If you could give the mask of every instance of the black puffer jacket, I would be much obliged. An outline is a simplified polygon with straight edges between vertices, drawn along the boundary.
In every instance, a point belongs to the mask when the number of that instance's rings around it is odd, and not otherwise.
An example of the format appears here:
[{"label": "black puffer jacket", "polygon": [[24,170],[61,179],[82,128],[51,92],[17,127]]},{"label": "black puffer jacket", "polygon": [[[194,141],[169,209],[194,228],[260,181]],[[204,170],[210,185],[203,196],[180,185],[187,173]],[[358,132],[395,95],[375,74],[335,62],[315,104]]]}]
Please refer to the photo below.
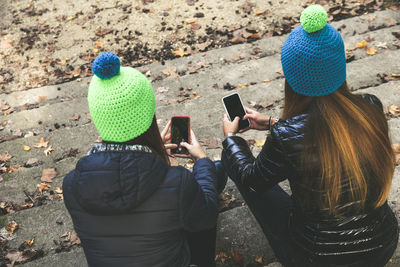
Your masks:
[{"label": "black puffer jacket", "polygon": [[[294,248],[303,255],[300,266],[383,266],[391,257],[397,245],[398,235],[397,220],[387,203],[378,208],[367,207],[363,212],[355,212],[351,203],[344,201],[339,208],[342,217],[338,218],[329,214],[328,210],[318,210],[314,208],[305,208],[301,201],[304,195],[320,195],[324,192],[317,192],[306,185],[299,158],[303,148],[305,125],[308,116],[304,114],[290,119],[277,122],[273,127],[260,154],[254,158],[245,140],[236,136],[227,138],[223,143],[224,150],[234,173],[243,183],[259,192],[271,187],[288,178],[290,183],[294,208],[288,222]],[[373,95],[363,95],[362,97],[382,108],[382,103]],[[345,184],[341,193],[346,193]],[[369,180],[374,180],[371,176]],[[318,175],[314,178],[318,179]]]},{"label": "black puffer jacket", "polygon": [[190,260],[190,253],[184,231],[197,231],[215,227],[218,210],[218,201],[216,189],[216,171],[214,163],[210,160],[205,158],[197,161],[193,168],[193,173],[182,167],[170,167],[146,147],[121,145],[97,144],[89,155],[79,160],[75,170],[71,171],[64,179],[63,190],[66,206],[71,215],[75,229],[82,242],[83,247],[89,266],[141,266],[181,266],[188,267]]}]

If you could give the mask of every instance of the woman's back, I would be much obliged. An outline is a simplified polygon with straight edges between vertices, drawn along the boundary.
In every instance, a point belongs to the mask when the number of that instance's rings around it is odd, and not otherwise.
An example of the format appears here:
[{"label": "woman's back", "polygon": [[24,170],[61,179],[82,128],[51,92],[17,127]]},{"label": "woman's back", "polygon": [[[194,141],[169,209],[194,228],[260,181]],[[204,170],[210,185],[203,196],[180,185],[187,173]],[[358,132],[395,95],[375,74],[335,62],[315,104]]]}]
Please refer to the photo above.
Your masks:
[{"label": "woman's back", "polygon": [[[320,152],[317,147],[316,136],[317,132],[312,135],[313,141],[308,139],[310,114],[305,113],[276,123],[272,130],[272,138],[278,139],[287,158],[285,162],[286,174],[291,186],[294,209],[289,222],[289,226],[294,243],[298,246],[299,251],[311,261],[327,264],[338,264],[352,262],[357,266],[357,259],[363,264],[369,261],[373,262],[377,255],[382,262],[388,261],[397,243],[398,232],[396,218],[385,201],[379,208],[375,205],[380,189],[377,180],[382,178],[377,176],[370,168],[367,161],[361,163],[365,177],[367,195],[362,204],[360,200],[355,199],[350,185],[351,179],[347,176],[349,172],[343,171],[336,189],[337,195],[334,209],[329,208],[328,194],[335,190],[328,191],[323,187]],[[376,97],[371,95],[362,95],[361,98],[370,105],[372,110],[382,113],[382,105]],[[353,132],[353,137],[362,136],[361,132]],[[304,164],[304,155],[307,159],[307,165]],[[357,151],[360,159],[362,151]],[[354,158],[351,165],[358,159]],[[391,179],[386,182],[391,185]],[[333,153],[329,149],[326,153]],[[385,159],[390,162],[391,158]]]},{"label": "woman's back", "polygon": [[[180,167],[170,167],[162,159],[139,146],[113,145],[119,149],[113,151],[104,144],[100,144],[101,149],[93,149],[91,154],[79,161],[75,170],[65,177],[63,186],[66,206],[70,212],[77,233],[81,239],[87,260],[90,266],[161,266],[187,266],[190,261],[190,254],[185,235],[184,230],[196,230],[196,227],[212,227],[215,223],[215,216],[205,212],[206,208],[204,203],[195,198],[199,193],[199,186],[190,172]],[[211,161],[205,159],[196,163],[197,167],[206,169],[200,176],[210,175],[208,168],[214,167]],[[196,208],[196,212],[205,216],[205,221],[193,220],[190,209],[192,205]]]}]

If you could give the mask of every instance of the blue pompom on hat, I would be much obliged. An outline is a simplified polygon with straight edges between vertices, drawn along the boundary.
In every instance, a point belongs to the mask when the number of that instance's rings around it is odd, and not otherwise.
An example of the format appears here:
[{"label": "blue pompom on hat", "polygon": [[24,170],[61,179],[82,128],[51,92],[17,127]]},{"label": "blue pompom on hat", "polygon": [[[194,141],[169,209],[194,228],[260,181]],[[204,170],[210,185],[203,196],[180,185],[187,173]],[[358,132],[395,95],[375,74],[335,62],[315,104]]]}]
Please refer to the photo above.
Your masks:
[{"label": "blue pompom on hat", "polygon": [[281,56],[281,61],[285,78],[294,91],[305,96],[321,96],[330,94],[338,89],[346,81],[346,59],[344,45],[343,41],[338,31],[333,27],[327,23],[327,15],[325,10],[319,5],[312,5],[304,10],[300,19],[302,24],[294,29],[290,34],[282,47]]},{"label": "blue pompom on hat", "polygon": [[92,64],[92,72],[99,78],[104,80],[109,79],[119,74],[121,65],[120,60],[117,55],[111,52],[102,52],[94,61]]}]

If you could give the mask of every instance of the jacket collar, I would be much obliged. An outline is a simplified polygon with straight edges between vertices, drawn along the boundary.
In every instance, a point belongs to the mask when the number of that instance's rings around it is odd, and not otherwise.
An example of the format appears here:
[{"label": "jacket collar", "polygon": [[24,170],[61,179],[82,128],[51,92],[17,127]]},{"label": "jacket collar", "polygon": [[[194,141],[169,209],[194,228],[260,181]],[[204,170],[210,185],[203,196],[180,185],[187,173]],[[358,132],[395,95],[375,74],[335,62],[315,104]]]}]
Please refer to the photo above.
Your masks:
[{"label": "jacket collar", "polygon": [[95,144],[87,154],[88,155],[89,155],[100,152],[111,151],[139,151],[151,153],[152,151],[149,147],[140,145],[129,145],[125,144],[105,143],[97,143],[99,144]]}]

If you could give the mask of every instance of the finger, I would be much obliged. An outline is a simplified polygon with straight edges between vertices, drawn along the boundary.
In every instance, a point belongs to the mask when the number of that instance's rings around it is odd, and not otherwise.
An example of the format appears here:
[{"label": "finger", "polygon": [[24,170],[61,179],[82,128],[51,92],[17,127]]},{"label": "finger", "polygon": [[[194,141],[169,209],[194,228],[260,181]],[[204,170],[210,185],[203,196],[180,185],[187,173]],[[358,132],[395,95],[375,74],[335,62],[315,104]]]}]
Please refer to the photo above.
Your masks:
[{"label": "finger", "polygon": [[195,135],[192,129],[191,131],[191,143],[192,145],[196,144],[197,146],[198,142],[197,137]]},{"label": "finger", "polygon": [[189,150],[191,146],[191,145],[186,142],[182,142],[179,144],[183,147],[184,147]]},{"label": "finger", "polygon": [[166,144],[164,145],[165,149],[173,149],[178,147],[178,145],[176,144]]},{"label": "finger", "polygon": [[256,112],[255,111],[249,108],[245,107],[245,111],[248,113],[252,114]]},{"label": "finger", "polygon": [[191,156],[187,154],[175,154],[175,157],[180,158],[190,158]]},{"label": "finger", "polygon": [[255,119],[256,116],[253,114],[247,114],[243,117],[243,121],[244,120],[251,118],[249,119]]},{"label": "finger", "polygon": [[236,116],[234,120],[233,121],[234,123],[238,123],[240,119],[240,117]]},{"label": "finger", "polygon": [[171,134],[167,134],[165,137],[165,140],[170,140],[171,138]]},{"label": "finger", "polygon": [[225,112],[224,117],[223,121],[224,120],[227,121],[231,121],[230,120]]},{"label": "finger", "polygon": [[168,139],[165,137],[170,128],[171,122],[171,120],[169,120],[167,124],[164,128],[161,133],[161,135],[164,139]]},{"label": "finger", "polygon": [[242,133],[247,131],[251,128],[250,127],[243,129],[239,130],[239,133]]}]

